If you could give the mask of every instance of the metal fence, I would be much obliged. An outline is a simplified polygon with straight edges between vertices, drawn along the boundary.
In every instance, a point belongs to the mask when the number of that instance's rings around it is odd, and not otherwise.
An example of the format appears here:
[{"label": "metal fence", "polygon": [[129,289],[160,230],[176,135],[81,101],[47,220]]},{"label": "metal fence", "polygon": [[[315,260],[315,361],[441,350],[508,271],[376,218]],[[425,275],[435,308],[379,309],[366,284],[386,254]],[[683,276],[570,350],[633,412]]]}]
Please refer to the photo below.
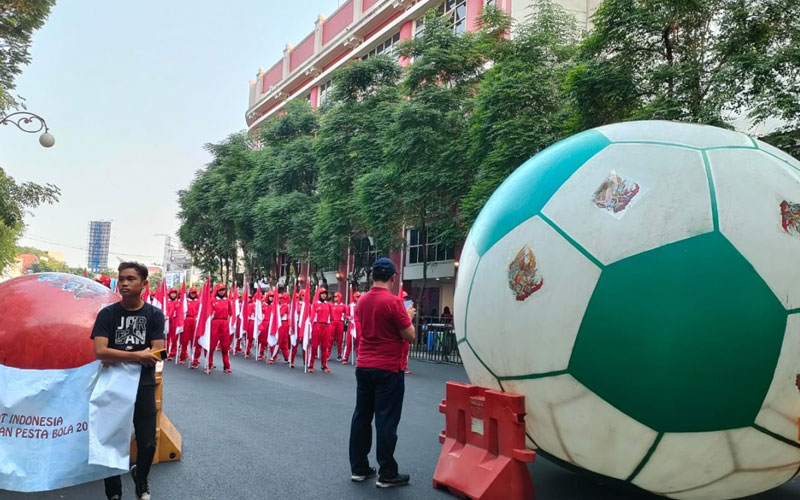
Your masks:
[{"label": "metal fence", "polygon": [[454,328],[451,322],[444,323],[440,322],[439,318],[421,318],[421,322],[416,340],[410,347],[410,358],[429,362],[453,364],[462,364],[462,362],[458,348]]}]

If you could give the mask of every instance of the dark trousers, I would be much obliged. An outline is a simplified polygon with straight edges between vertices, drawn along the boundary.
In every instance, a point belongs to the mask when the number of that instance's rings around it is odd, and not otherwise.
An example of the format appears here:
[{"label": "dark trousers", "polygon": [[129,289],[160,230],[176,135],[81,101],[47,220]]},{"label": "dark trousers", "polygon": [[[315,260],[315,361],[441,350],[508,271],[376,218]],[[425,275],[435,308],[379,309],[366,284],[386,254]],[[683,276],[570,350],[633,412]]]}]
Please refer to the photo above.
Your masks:
[{"label": "dark trousers", "polygon": [[367,473],[369,468],[368,454],[372,445],[372,421],[374,415],[376,432],[376,456],[379,467],[379,477],[384,478],[392,478],[398,475],[398,465],[393,456],[397,441],[397,429],[401,416],[404,393],[404,372],[396,373],[379,369],[363,368],[356,368],[357,390],[356,406],[352,417],[349,447],[349,455],[352,473],[359,475]]},{"label": "dark trousers", "polygon": [[[156,448],[156,419],[155,386],[139,386],[135,404],[133,420],[137,450],[137,479],[140,484],[145,484],[152,464]],[[121,476],[114,476],[105,479],[105,490],[107,498],[122,494]]]}]

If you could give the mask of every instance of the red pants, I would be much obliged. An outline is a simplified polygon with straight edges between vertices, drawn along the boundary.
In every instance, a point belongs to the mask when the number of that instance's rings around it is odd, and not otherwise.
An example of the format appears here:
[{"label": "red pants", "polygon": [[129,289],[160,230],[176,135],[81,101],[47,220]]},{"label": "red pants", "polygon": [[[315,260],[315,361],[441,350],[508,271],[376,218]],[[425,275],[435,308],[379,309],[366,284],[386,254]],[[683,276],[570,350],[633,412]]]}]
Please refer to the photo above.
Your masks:
[{"label": "red pants", "polygon": [[338,358],[342,359],[344,348],[344,323],[340,321],[334,321],[331,323],[332,331],[332,337],[331,352],[334,341],[337,346]]},{"label": "red pants", "polygon": [[187,317],[184,321],[184,329],[180,337],[180,360],[185,361],[188,357],[188,348],[189,344],[193,338],[195,332],[196,318]]},{"label": "red pants", "polygon": [[[349,332],[345,333],[346,340],[346,344],[344,353],[342,357],[343,362],[347,362],[351,355],[351,352],[353,348],[353,338]],[[355,339],[355,348],[357,354],[357,350],[359,342],[359,338],[357,336]]]},{"label": "red pants", "polygon": [[[194,337],[194,346],[193,365],[198,365],[201,354],[205,352],[205,350],[199,343],[200,337],[198,334],[197,328],[195,328]],[[209,334],[210,336],[210,331]]]},{"label": "red pants", "polygon": [[283,355],[285,361],[289,361],[289,327],[288,323],[280,325],[278,332],[278,342],[276,346],[272,348],[272,353],[271,359],[273,360],[277,359],[279,352]]},{"label": "red pants", "polygon": [[236,340],[234,348],[234,352],[237,354],[243,352],[242,345],[242,341],[243,333],[241,330],[241,326],[239,321],[237,318],[235,329]]},{"label": "red pants", "polygon": [[169,321],[169,325],[167,337],[167,347],[168,355],[171,359],[176,356],[178,345],[178,337],[176,329],[177,327],[177,318],[173,318]]},{"label": "red pants", "polygon": [[327,369],[327,362],[330,355],[333,329],[332,330],[331,324],[316,322],[312,326],[312,342],[310,356],[309,368],[313,370],[318,350],[321,349],[320,358],[322,369]]},{"label": "red pants", "polygon": [[247,345],[246,350],[246,356],[250,356],[251,354],[254,341],[254,336],[253,332],[254,328],[254,321],[248,319],[246,325],[246,330],[244,334],[246,338]]},{"label": "red pants", "polygon": [[214,319],[211,323],[211,342],[209,352],[209,361],[210,365],[213,365],[213,358],[218,343],[221,347],[224,369],[230,369],[230,361],[229,357],[230,353],[231,337],[229,327],[228,319]]},{"label": "red pants", "polygon": [[[298,336],[295,345],[290,347],[290,358],[292,366],[295,364],[296,354],[297,356],[298,351],[302,351],[303,336]],[[305,353],[302,354],[305,356]]]},{"label": "red pants", "polygon": [[265,330],[264,332],[258,332],[258,341],[259,345],[258,354],[258,358],[263,358],[265,351],[268,346],[268,334]]}]

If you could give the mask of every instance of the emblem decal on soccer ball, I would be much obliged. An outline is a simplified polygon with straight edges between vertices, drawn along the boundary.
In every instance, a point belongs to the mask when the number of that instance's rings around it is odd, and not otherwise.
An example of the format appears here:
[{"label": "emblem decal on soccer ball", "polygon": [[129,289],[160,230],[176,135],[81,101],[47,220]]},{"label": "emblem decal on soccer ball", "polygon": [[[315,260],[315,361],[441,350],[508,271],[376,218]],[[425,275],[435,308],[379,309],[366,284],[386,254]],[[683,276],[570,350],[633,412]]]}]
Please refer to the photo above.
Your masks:
[{"label": "emblem decal on soccer ball", "polygon": [[607,178],[594,193],[593,200],[597,207],[607,211],[611,214],[617,216],[621,216],[623,212],[640,192],[640,185],[631,180],[623,178],[612,171]]},{"label": "emblem decal on soccer ball", "polygon": [[539,271],[536,267],[536,260],[533,251],[526,245],[519,251],[514,259],[509,265],[508,277],[509,281],[509,286],[514,294],[517,301],[522,301],[543,287],[543,280]]},{"label": "emblem decal on soccer ball", "polygon": [[781,223],[784,232],[791,235],[796,236],[800,235],[800,203],[792,203],[785,200],[780,203],[781,215]]}]

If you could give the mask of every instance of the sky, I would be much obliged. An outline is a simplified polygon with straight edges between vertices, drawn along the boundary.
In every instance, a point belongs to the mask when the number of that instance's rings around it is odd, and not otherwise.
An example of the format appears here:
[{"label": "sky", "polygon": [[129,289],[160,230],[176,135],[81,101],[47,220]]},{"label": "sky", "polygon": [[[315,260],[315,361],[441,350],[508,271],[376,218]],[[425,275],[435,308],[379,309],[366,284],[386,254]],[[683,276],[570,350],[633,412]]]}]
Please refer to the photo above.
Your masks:
[{"label": "sky", "polygon": [[0,166],[18,182],[55,183],[61,190],[60,202],[32,210],[26,220],[27,228],[20,244],[62,252],[70,266],[85,267],[89,220],[112,220],[109,266],[115,267],[118,258],[133,259],[148,264],[161,264],[164,241],[162,234],[175,235],[179,227],[177,191],[188,186],[195,172],[211,159],[202,146],[246,128],[244,117],[248,103],[248,84],[260,67],[267,69],[282,57],[286,43],[296,44],[312,31],[318,14],[329,15],[337,8],[338,0],[304,0],[295,3],[282,0],[139,0],[132,2],[97,0],[59,0],[44,26],[35,33],[31,50],[32,62],[17,79],[16,93],[24,98],[28,110],[43,116],[57,142],[52,149],[40,147],[37,135],[21,133],[11,126],[0,128]]}]

